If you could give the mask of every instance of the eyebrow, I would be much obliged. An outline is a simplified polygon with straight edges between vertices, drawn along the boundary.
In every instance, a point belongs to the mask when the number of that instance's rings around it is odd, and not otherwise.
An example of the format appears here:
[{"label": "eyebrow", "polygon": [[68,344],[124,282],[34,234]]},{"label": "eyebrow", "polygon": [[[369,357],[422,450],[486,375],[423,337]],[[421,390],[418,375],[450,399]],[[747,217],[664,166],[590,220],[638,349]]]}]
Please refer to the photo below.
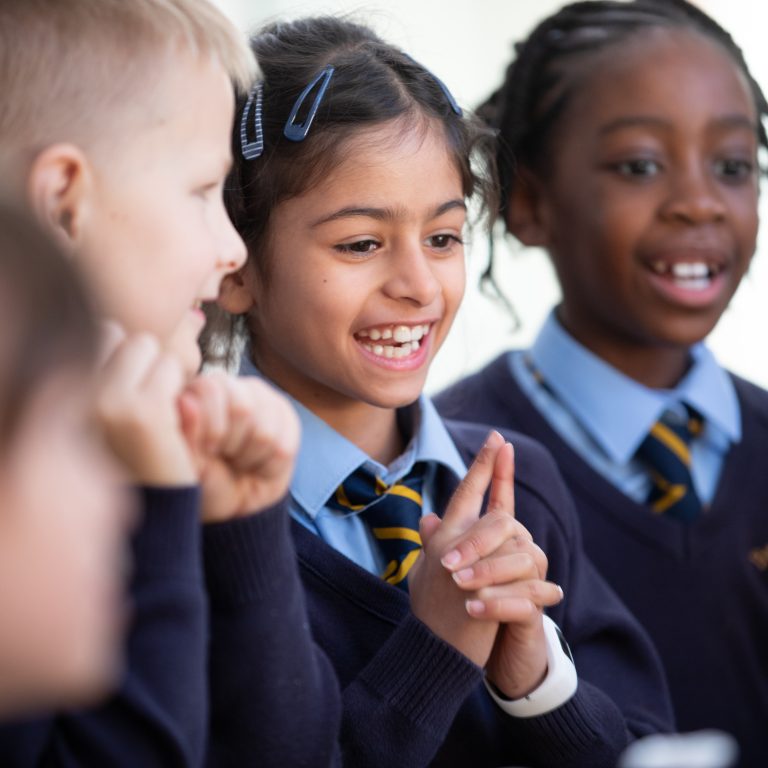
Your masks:
[{"label": "eyebrow", "polygon": [[[651,127],[667,129],[672,128],[672,123],[666,119],[650,116],[638,116],[621,117],[609,122],[600,128],[600,135],[606,135],[626,128],[639,127]],[[757,125],[745,115],[739,114],[726,114],[717,117],[712,121],[716,127],[725,128],[742,128],[757,133]]]},{"label": "eyebrow", "polygon": [[[403,208],[377,207],[365,207],[349,206],[325,215],[311,223],[310,227],[314,228],[330,222],[342,219],[359,217],[376,219],[382,221],[390,221],[403,218],[407,210]],[[456,209],[466,210],[466,202],[462,199],[454,199],[441,204],[429,213],[430,220],[438,217],[451,210]]]}]

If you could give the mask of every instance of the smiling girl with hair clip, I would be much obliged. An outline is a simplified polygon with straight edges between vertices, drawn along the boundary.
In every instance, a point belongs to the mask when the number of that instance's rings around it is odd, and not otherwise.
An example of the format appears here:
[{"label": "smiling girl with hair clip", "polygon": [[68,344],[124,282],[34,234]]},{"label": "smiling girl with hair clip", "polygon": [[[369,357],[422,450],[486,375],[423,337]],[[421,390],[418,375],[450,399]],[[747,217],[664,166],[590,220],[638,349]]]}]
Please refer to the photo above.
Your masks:
[{"label": "smiling girl with hair clip", "polygon": [[[665,684],[649,641],[583,555],[574,510],[550,457],[530,440],[515,434],[501,435],[475,425],[443,421],[422,391],[428,368],[450,328],[465,287],[463,235],[468,201],[477,193],[489,201],[494,191],[483,170],[490,146],[488,133],[462,112],[443,83],[422,66],[365,27],[346,20],[322,17],[270,25],[251,40],[264,76],[240,107],[235,136],[235,166],[225,194],[230,212],[249,249],[247,264],[223,282],[219,304],[236,319],[223,318],[206,346],[215,351],[245,338],[240,373],[266,377],[292,397],[301,417],[303,439],[291,490],[292,525],[315,639],[333,663],[344,695],[341,747],[345,765],[492,766],[510,762],[538,766],[613,766],[621,749],[635,736],[671,727]],[[212,675],[213,715],[248,722],[247,695],[236,692],[243,711],[232,712],[232,689]],[[213,546],[224,529],[206,531],[206,546]],[[575,666],[557,624],[572,644]]]},{"label": "smiling girl with hair clip", "polygon": [[680,729],[718,727],[738,737],[744,766],[765,766],[768,759],[768,677],[766,664],[768,641],[768,484],[763,447],[768,440],[768,394],[722,369],[703,342],[728,306],[754,255],[758,223],[759,149],[768,147],[763,121],[768,111],[765,99],[731,36],[700,10],[683,0],[574,3],[545,19],[518,48],[504,83],[482,109],[499,132],[498,168],[502,183],[501,213],[508,231],[524,244],[548,250],[563,296],[530,350],[510,351],[435,399],[444,414],[520,430],[543,442],[556,458],[580,510],[587,553],[653,637],[665,663]]}]

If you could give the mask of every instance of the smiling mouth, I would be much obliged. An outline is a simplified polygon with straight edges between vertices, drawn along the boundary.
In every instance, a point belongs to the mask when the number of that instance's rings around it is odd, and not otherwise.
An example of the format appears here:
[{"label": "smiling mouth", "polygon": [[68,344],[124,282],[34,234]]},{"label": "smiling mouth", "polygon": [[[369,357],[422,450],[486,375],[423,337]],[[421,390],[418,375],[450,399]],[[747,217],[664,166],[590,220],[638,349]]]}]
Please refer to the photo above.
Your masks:
[{"label": "smiling mouth", "polygon": [[420,347],[424,338],[428,336],[432,323],[427,323],[409,325],[403,324],[379,326],[364,329],[354,334],[355,339],[368,351],[377,356],[392,359],[404,358],[416,352]]},{"label": "smiling mouth", "polygon": [[703,291],[710,287],[714,279],[718,277],[724,270],[724,265],[713,262],[701,260],[685,262],[678,262],[672,263],[661,260],[655,260],[649,264],[651,271],[660,276],[669,279],[678,287],[691,291]]}]

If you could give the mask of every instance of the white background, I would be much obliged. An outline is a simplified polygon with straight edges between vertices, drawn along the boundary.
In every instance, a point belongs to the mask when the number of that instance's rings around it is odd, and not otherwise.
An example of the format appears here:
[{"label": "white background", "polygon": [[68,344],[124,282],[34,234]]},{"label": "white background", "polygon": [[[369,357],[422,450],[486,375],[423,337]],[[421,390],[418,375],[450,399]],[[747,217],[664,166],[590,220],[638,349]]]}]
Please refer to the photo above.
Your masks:
[{"label": "white background", "polygon": [[[524,36],[538,20],[563,4],[549,0],[429,0],[389,0],[373,3],[321,0],[214,0],[244,30],[251,31],[270,19],[325,13],[349,13],[376,29],[384,38],[403,47],[447,83],[461,105],[474,106],[501,82],[504,69],[511,56],[511,44]],[[432,391],[479,367],[505,348],[528,345],[548,311],[558,300],[558,289],[545,254],[501,239],[497,241],[497,274],[523,323],[516,331],[509,314],[477,291],[477,278],[486,260],[487,248],[480,232],[467,247],[469,269],[466,298],[449,338],[432,367],[427,388]],[[764,340],[768,319],[768,266],[765,262],[766,235],[761,236],[751,270],[709,341],[723,365],[768,388],[768,351]],[[768,50],[765,45],[763,0],[710,0],[698,3],[728,29],[744,51],[754,76],[768,91]],[[765,200],[760,208],[765,216]]]}]

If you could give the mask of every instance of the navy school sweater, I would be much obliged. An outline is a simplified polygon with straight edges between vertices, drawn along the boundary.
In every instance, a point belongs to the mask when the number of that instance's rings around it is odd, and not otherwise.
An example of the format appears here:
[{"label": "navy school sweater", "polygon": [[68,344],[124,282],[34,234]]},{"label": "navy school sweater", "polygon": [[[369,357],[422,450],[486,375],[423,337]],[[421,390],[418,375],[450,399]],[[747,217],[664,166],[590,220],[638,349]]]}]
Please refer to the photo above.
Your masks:
[{"label": "navy school sweater", "polygon": [[41,766],[56,768],[137,768],[201,766],[205,753],[207,710],[205,674],[206,656],[206,611],[200,553],[199,490],[195,487],[174,489],[145,489],[142,494],[143,520],[133,540],[132,625],[127,640],[125,678],[118,693],[100,707],[4,725],[0,730],[0,765],[4,768],[31,768]]},{"label": "navy school sweater", "polygon": [[[188,768],[234,766],[310,766],[320,768],[335,763],[340,712],[340,696],[335,676],[310,636],[285,503],[235,522],[205,527],[205,578],[202,565],[198,488],[144,490],[144,520],[134,540],[134,572],[131,588],[134,618],[128,638],[126,678],[116,695],[97,708],[5,725],[0,730],[0,767],[7,768]],[[204,579],[210,594],[210,630]],[[239,706],[246,690],[248,707]],[[224,547],[227,560],[216,555]],[[209,655],[211,682],[208,686]]]},{"label": "navy school sweater", "polygon": [[[331,662],[341,685],[343,710],[340,744],[344,766],[358,768],[439,766],[460,768],[523,764],[536,768],[613,768],[618,754],[632,737],[672,728],[671,708],[660,664],[650,641],[583,554],[575,511],[550,456],[539,446],[519,435],[506,435],[516,446],[516,513],[549,557],[549,578],[563,586],[566,600],[549,612],[563,630],[573,650],[580,679],[577,694],[561,708],[530,720],[511,718],[496,707],[482,685],[482,670],[440,639],[410,613],[408,595],[356,565],[295,521],[292,525],[313,635]],[[471,425],[450,424],[449,429],[466,462],[470,462],[484,442],[487,430]],[[436,509],[444,509],[456,483],[447,471],[437,477]],[[248,718],[247,697],[236,697],[242,712],[230,708],[231,717]],[[240,765],[249,765],[248,755],[244,753]],[[240,535],[252,522],[245,520]]]},{"label": "navy school sweater", "polygon": [[768,767],[768,459],[768,392],[733,376],[741,408],[743,437],[726,458],[716,494],[708,511],[691,526],[652,515],[606,480],[563,441],[518,386],[509,369],[506,355],[502,355],[481,371],[461,381],[434,399],[443,415],[471,419],[502,428],[518,429],[542,442],[554,456],[577,504],[588,555],[652,636],[665,664],[679,728],[686,731],[714,727],[731,732],[741,744],[741,768]]}]

